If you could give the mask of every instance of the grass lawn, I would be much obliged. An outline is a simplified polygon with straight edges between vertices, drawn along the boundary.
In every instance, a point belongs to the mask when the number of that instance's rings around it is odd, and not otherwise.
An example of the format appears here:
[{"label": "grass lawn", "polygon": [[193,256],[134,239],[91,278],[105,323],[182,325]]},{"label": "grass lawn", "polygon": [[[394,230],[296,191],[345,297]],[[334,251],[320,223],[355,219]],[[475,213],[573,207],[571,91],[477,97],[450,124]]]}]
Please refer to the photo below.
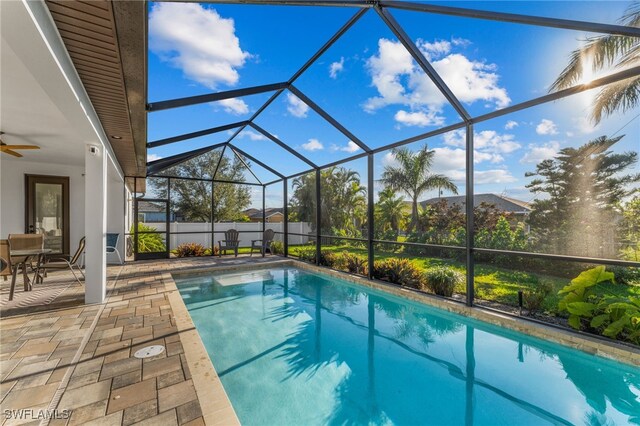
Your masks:
[{"label": "grass lawn", "polygon": [[[555,313],[560,296],[556,293],[562,288],[569,283],[570,279],[546,274],[520,271],[503,268],[492,265],[477,263],[475,267],[475,292],[478,299],[493,301],[512,306],[517,306],[517,297],[518,290],[529,290],[534,289],[542,283],[547,283],[554,289],[545,300],[543,309]],[[394,257],[409,259],[422,270],[441,265],[447,265],[462,273],[466,273],[466,267],[464,263],[455,260],[411,255],[400,252],[386,252],[376,251],[374,259],[379,260]],[[629,285],[605,283],[597,286],[596,293],[600,295],[636,296],[640,298],[640,283]],[[331,252],[340,253],[345,251],[367,257],[367,250],[363,248],[344,245],[342,246],[323,246],[321,250]],[[465,285],[461,284],[456,289],[456,293],[465,294]],[[291,255],[296,255],[298,246],[289,246]]]}]

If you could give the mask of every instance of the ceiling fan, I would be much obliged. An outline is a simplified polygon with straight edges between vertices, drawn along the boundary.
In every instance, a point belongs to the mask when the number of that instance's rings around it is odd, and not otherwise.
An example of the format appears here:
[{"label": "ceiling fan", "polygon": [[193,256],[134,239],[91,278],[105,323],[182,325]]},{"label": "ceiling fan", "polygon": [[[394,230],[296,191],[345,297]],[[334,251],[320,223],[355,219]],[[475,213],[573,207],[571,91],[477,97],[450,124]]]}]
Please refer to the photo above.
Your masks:
[{"label": "ceiling fan", "polygon": [[[0,138],[0,152],[8,154],[17,157],[23,157],[23,155],[15,151],[17,150],[27,150],[40,149],[40,147],[33,145],[6,145]],[[0,131],[0,136],[5,133]]]}]

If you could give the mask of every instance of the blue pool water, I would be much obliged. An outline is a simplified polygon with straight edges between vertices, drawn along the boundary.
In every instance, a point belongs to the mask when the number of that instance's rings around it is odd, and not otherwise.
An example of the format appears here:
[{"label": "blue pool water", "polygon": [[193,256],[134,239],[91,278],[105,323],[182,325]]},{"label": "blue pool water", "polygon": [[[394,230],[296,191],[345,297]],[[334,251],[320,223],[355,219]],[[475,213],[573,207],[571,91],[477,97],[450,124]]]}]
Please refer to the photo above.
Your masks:
[{"label": "blue pool water", "polygon": [[441,425],[640,424],[640,369],[614,362],[377,291],[325,275],[288,267],[176,278],[176,282],[192,318],[240,420],[243,425],[290,425],[355,424]]}]

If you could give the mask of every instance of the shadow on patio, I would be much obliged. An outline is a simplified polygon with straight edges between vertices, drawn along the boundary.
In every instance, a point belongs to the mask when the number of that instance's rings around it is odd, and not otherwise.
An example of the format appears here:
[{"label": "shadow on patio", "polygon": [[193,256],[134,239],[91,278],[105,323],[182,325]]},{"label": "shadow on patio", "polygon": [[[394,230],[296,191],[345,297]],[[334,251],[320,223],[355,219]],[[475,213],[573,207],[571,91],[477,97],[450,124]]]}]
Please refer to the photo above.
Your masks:
[{"label": "shadow on patio", "polygon": [[[69,271],[56,271],[48,273],[43,283],[34,283],[31,291],[25,292],[22,275],[18,272],[13,300],[9,300],[11,277],[6,280],[0,280],[0,316],[4,318],[12,316],[79,306],[84,305],[85,290],[84,289],[84,279],[81,286]],[[107,280],[112,281],[117,275],[121,267],[119,264],[107,267]]]}]

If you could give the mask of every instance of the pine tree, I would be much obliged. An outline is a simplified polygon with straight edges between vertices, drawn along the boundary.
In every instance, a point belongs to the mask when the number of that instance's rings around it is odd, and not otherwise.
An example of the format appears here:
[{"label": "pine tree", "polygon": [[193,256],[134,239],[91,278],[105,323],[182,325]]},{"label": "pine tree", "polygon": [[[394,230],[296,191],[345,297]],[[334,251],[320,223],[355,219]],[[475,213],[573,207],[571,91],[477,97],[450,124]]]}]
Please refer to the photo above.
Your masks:
[{"label": "pine tree", "polygon": [[640,174],[623,174],[637,162],[638,152],[614,153],[609,149],[624,136],[609,138],[602,136],[578,148],[566,148],[561,150],[554,159],[545,160],[538,164],[535,171],[526,174],[527,177],[538,176],[526,186],[535,194],[543,194],[547,196],[533,202],[529,222],[537,250],[555,253],[594,257],[615,257],[617,253],[614,220],[620,214],[619,207],[622,201],[639,190],[636,183],[640,182]]}]

